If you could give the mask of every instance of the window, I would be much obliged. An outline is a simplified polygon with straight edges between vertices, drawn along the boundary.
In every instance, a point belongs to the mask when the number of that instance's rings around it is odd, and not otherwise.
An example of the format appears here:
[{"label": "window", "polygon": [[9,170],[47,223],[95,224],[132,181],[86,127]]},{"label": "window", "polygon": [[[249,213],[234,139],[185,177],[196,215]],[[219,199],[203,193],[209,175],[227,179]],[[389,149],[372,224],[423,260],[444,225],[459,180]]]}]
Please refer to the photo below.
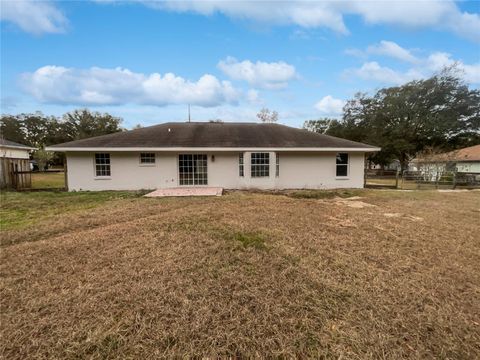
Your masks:
[{"label": "window", "polygon": [[279,177],[279,154],[277,151],[276,156],[276,171],[275,176],[278,177]]},{"label": "window", "polygon": [[251,156],[251,177],[269,177],[269,153],[252,153]]},{"label": "window", "polygon": [[239,153],[239,175],[240,177],[244,177],[244,155],[243,153]]},{"label": "window", "polygon": [[111,175],[110,154],[108,153],[96,153],[95,156],[95,176],[98,177],[107,177]]},{"label": "window", "polygon": [[143,164],[155,164],[155,153],[140,153],[140,163]]},{"label": "window", "polygon": [[179,154],[179,185],[208,185],[207,164],[207,154]]},{"label": "window", "polygon": [[348,171],[349,157],[348,153],[338,153],[336,156],[336,176],[339,177],[344,177],[348,176]]}]

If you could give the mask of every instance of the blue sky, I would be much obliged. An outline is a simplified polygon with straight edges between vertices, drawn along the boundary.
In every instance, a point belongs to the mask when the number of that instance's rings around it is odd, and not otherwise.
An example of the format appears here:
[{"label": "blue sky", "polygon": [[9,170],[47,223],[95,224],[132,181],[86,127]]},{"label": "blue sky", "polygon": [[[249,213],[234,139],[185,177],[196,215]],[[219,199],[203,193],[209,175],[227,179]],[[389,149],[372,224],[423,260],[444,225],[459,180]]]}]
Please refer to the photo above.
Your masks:
[{"label": "blue sky", "polygon": [[408,1],[364,1],[308,2],[294,1],[232,2],[222,1],[198,2],[184,1],[168,2],[103,0],[99,1],[1,1],[1,84],[2,114],[41,111],[48,115],[59,115],[77,108],[84,107],[121,116],[127,129],[136,124],[148,125],[168,121],[186,120],[188,103],[192,104],[193,120],[255,121],[257,113],[263,106],[278,111],[280,123],[301,127],[305,120],[328,116],[340,117],[342,104],[358,91],[372,92],[381,87],[398,85],[410,80],[427,77],[444,66],[457,61],[471,87],[479,88],[480,81],[480,1],[455,2],[446,0]]}]

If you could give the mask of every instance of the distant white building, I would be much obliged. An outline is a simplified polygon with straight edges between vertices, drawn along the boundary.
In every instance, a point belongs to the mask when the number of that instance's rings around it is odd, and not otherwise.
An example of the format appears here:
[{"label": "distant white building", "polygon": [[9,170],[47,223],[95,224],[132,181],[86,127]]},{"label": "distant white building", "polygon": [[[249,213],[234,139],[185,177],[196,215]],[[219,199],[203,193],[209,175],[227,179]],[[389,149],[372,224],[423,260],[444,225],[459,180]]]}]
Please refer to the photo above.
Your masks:
[{"label": "distant white building", "polygon": [[449,152],[418,157],[411,162],[409,166],[409,170],[420,171],[428,175],[433,178],[441,177],[446,172],[456,172],[460,174],[476,174],[480,175],[480,145],[479,145],[456,150]]}]

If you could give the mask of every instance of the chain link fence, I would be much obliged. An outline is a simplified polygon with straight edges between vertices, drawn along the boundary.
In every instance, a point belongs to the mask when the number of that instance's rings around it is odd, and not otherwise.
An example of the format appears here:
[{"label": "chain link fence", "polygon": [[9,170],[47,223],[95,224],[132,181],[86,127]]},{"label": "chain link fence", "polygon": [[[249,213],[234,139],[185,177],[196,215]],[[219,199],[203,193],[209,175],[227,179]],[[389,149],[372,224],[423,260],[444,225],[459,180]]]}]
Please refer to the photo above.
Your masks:
[{"label": "chain link fence", "polygon": [[366,170],[365,175],[365,188],[385,188],[410,190],[421,189],[473,189],[480,188],[480,173],[468,173],[452,171],[445,171],[441,172],[435,171],[394,171]]}]

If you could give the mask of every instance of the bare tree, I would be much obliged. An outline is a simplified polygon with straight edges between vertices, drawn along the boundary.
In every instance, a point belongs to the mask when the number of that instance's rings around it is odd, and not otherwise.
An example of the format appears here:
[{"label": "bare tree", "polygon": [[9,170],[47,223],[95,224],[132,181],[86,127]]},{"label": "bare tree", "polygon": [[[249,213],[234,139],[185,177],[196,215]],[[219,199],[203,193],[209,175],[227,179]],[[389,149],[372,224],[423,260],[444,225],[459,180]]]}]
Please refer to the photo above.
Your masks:
[{"label": "bare tree", "polygon": [[262,108],[257,115],[257,117],[261,122],[266,123],[273,123],[277,122],[278,118],[278,112],[276,111],[271,111],[267,108]]}]

